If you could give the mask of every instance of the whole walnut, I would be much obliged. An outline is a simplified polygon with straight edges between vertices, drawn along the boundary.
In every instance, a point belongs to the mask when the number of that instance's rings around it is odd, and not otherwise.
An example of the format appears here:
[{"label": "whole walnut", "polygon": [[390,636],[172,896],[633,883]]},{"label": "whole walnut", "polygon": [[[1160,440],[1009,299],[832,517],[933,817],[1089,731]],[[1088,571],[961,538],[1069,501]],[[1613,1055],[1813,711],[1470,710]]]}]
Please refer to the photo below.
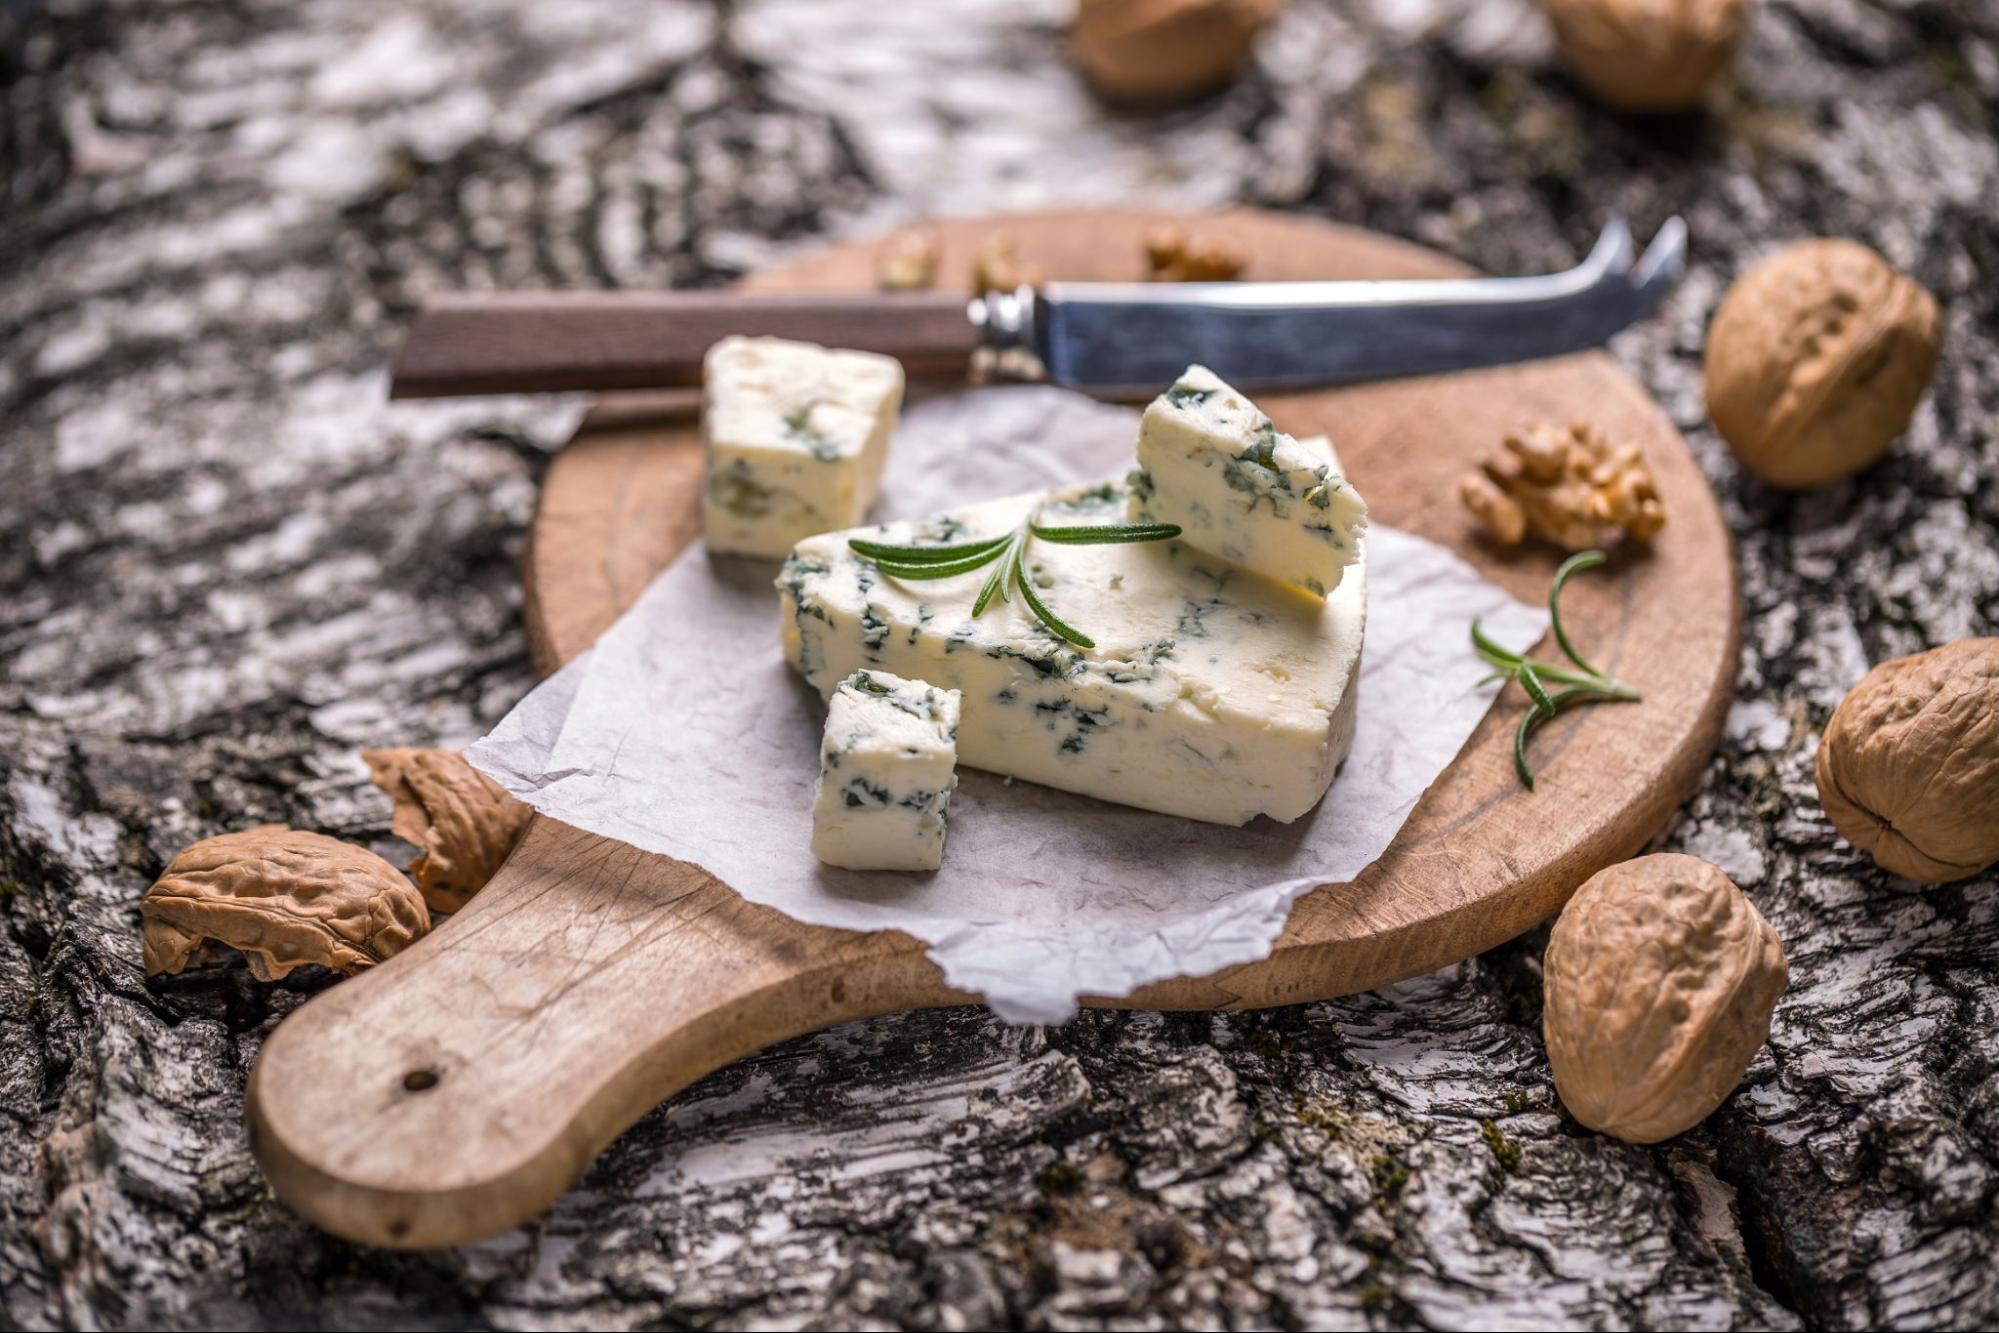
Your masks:
[{"label": "whole walnut", "polygon": [[1599,871],[1577,891],[1554,926],[1544,960],[1544,1035],[1559,1095],[1577,1122],[1630,1142],[1651,1144],[1700,1123],[1728,1097],[1768,1035],[1771,1013],[1789,978],[1780,940],[1747,897],[1718,868],[1693,856],[1658,853]]},{"label": "whole walnut", "polygon": [[1752,267],[1729,289],[1709,329],[1705,360],[1708,413],[1745,468],[1775,486],[1798,489],[1826,484],[1862,471],[1878,459],[1905,429],[1934,372],[1940,347],[1937,304],[1926,291],[1865,246],[1847,240],[1813,240],[1794,244]]},{"label": "whole walnut", "polygon": [[1249,59],[1255,36],[1282,8],[1283,0],[1081,0],[1070,34],[1071,46],[1086,78],[1101,96],[1116,103],[1161,104],[1194,99],[1229,82]]},{"label": "whole walnut", "polygon": [[1614,108],[1636,112],[1677,111],[1696,105],[1712,79],[1732,61],[1744,31],[1749,0],[1543,0],[1563,60],[1597,97]]},{"label": "whole walnut", "polygon": [[1964,639],[1929,651],[1885,662],[1871,670],[1837,707],[1822,736],[1816,758],[1817,785],[1826,813],[1841,834],[1890,872],[1925,883],[1942,883],[1967,877],[1999,861],[1999,638]]}]

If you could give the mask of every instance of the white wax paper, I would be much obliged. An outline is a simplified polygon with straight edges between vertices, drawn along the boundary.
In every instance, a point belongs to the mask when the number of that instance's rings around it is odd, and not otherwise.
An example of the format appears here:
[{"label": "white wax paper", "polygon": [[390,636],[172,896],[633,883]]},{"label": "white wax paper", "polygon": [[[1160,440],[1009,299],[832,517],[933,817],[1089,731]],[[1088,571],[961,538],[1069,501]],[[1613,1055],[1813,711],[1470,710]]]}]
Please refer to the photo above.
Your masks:
[{"label": "white wax paper", "polygon": [[[925,941],[951,985],[982,995],[1000,1017],[1021,1024],[1069,1020],[1081,995],[1118,996],[1165,977],[1204,974],[1266,956],[1295,899],[1315,885],[1346,883],[1384,851],[1425,790],[1460,749],[1495,696],[1466,640],[1474,616],[1504,645],[1525,649],[1545,631],[1545,612],[1522,605],[1435,544],[1376,524],[1367,535],[1369,606],[1354,749],[1321,806],[1290,825],[1262,818],[1241,829],[1164,816],[963,769],[942,870],[931,874],[844,871],[821,865],[808,850],[824,705],[781,661],[774,563],[713,558],[698,543],[667,568],[591,650],[540,686],[467,754],[515,797],[563,822],[703,866],[744,896],[805,922],[860,930],[901,929]],[[917,517],[983,499],[1121,475],[1132,463],[1137,415],[1052,388],[993,388],[917,402],[903,416],[876,518]]]}]

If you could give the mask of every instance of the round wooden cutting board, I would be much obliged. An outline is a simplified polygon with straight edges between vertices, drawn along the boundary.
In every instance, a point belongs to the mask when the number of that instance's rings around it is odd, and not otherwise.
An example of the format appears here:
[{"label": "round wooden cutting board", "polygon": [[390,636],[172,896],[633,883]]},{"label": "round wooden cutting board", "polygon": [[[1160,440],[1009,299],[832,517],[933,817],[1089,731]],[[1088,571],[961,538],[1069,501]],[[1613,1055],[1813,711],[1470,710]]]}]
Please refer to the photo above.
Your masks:
[{"label": "round wooden cutting board", "polygon": [[[623,1127],[701,1074],[781,1038],[856,1017],[973,999],[948,989],[913,937],[808,928],[742,898],[697,869],[537,817],[502,871],[469,906],[404,954],[316,998],[275,1031],[253,1072],[249,1113],[259,1159],[281,1197],[322,1227],[370,1243],[426,1247],[488,1236],[541,1210]],[[1454,496],[1454,482],[1511,428],[1584,417],[1645,452],[1670,517],[1658,541],[1570,584],[1564,616],[1582,652],[1643,690],[1643,703],[1565,713],[1536,737],[1537,791],[1518,785],[1509,748],[1521,701],[1511,689],[1424,798],[1387,853],[1354,882],[1302,897],[1270,958],[1210,976],[1167,981],[1102,1003],[1141,1008],[1226,1008],[1285,1004],[1372,988],[1484,951],[1547,918],[1591,872],[1640,850],[1692,788],[1717,739],[1736,673],[1739,611],[1729,539],[1712,495],[1673,425],[1606,354],[1592,353],[1515,366],[1260,400],[1288,433],[1331,435],[1373,518],[1448,545],[1522,600],[1541,601],[1558,556],[1538,549],[1503,554],[1480,541]],[[686,400],[599,408],[549,470],[526,567],[528,622],[540,668],[550,671],[586,648],[697,533],[702,456]],[[1453,276],[1464,268],[1411,245],[1302,218],[1234,211],[1182,221],[1242,246],[1254,279]],[[1023,257],[1050,279],[1135,279],[1144,276],[1142,237],[1160,214],[1082,212],[943,223],[941,284],[968,287],[973,248],[998,225],[1018,236]],[[872,282],[876,246],[830,248],[748,283],[765,290],[866,289]]]}]

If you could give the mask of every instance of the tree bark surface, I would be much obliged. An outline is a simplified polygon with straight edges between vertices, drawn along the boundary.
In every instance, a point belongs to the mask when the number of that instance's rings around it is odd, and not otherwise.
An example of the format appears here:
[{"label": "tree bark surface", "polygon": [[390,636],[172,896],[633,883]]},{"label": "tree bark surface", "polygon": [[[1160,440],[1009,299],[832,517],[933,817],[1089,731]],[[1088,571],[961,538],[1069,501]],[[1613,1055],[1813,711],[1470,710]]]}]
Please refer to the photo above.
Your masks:
[{"label": "tree bark surface", "polygon": [[[1999,875],[1926,890],[1884,875],[1832,834],[1811,780],[1817,729],[1870,663],[1999,626],[1999,9],[1969,0],[1770,0],[1755,10],[1735,81],[1695,117],[1613,117],[1558,69],[1539,13],[1517,0],[1290,5],[1243,80],[1199,106],[1147,117],[1103,110],[1080,87],[1064,51],[1062,2],[619,4],[610,0],[112,4],[0,2],[0,1036],[0,1326],[249,1327],[1986,1327],[1999,1320]],[[1467,963],[1370,995],[1242,1016],[1090,1013],[1062,1030],[1007,1030],[977,1008],[883,1018],[791,1042],[713,1075],[642,1120],[543,1218],[491,1242],[428,1255],[370,1252],[314,1231],[270,1196],[244,1141],[244,1079],[265,1035],[331,978],[259,985],[237,964],[149,983],[140,966],[138,898],[172,854],[197,837],[271,821],[347,837],[406,860],[357,752],[373,745],[467,743],[530,688],[517,563],[539,476],[580,410],[570,399],[386,405],[384,366],[412,304],[440,290],[710,284],[800,247],[921,215],[1084,202],[1205,206],[1241,200],[1408,235],[1495,272],[1562,268],[1613,210],[1649,231],[1678,211],[1694,235],[1689,274],[1662,314],[1614,346],[1691,439],[1736,534],[1746,606],[1744,668],[1722,751],[1658,845],[1710,858],[1746,888],[1786,942],[1793,980],[1743,1088],[1699,1130],[1646,1149],[1587,1134],[1559,1113],[1539,1032],[1541,932]],[[1815,234],[1863,239],[1935,292],[1944,310],[1944,362],[1904,441],[1857,481],[1789,497],[1746,480],[1703,416],[1700,362],[1704,328],[1729,280],[1776,244]]]}]

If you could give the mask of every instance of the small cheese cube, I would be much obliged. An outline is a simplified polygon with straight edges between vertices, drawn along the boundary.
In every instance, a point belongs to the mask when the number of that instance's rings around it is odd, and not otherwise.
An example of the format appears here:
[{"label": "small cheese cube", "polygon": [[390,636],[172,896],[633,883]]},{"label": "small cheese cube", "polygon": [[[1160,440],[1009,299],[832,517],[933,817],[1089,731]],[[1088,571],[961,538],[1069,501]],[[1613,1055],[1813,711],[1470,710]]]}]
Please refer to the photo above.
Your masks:
[{"label": "small cheese cube", "polygon": [[1339,585],[1343,570],[1358,559],[1367,512],[1363,500],[1342,475],[1330,443],[1321,437],[1299,441],[1285,434],[1247,398],[1202,366],[1192,366],[1144,412],[1138,446],[1139,469],[1130,478],[1129,512],[1134,521],[1179,524],[1185,545],[1324,598]]},{"label": "small cheese cube", "polygon": [[831,696],[821,755],[821,772],[815,798],[813,853],[827,864],[858,870],[934,870],[940,866],[948,821],[948,802],[956,786],[956,738],[960,717],[961,694],[877,670],[857,670],[840,683]]},{"label": "small cheese cube", "polygon": [[860,524],[877,492],[905,384],[901,366],[894,358],[772,338],[730,337],[712,347],[705,358],[703,432],[708,454],[703,519],[708,545],[714,552],[781,557],[805,536]]}]

